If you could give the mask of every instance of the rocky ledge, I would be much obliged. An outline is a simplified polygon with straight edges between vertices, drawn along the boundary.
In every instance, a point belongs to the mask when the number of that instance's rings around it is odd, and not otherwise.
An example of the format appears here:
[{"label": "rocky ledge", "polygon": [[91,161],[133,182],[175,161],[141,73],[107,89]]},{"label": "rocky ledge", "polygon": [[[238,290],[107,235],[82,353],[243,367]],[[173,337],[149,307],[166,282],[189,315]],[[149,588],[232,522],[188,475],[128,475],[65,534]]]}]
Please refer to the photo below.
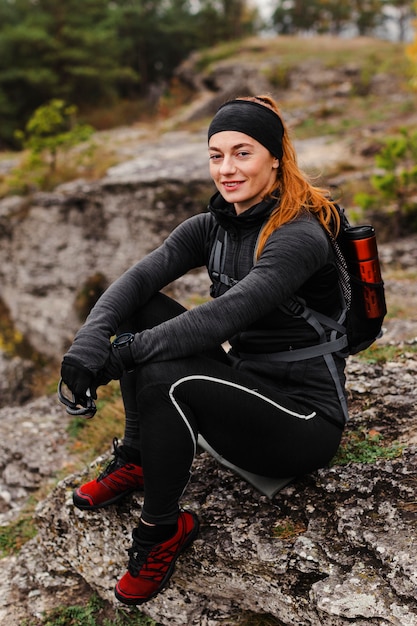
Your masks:
[{"label": "rocky ledge", "polygon": [[[206,452],[201,451],[196,459],[192,478],[182,504],[196,512],[201,520],[200,536],[179,561],[174,575],[165,591],[140,609],[161,625],[193,626],[236,625],[244,613],[274,616],[281,626],[417,626],[416,496],[417,476],[417,418],[415,380],[417,369],[417,355],[405,345],[402,356],[379,366],[354,358],[349,361],[348,374],[352,418],[347,431],[379,432],[387,445],[395,441],[405,448],[397,457],[366,464],[352,461],[346,465],[334,465],[298,479],[269,499],[218,463]],[[36,510],[37,536],[24,545],[19,555],[2,561],[0,619],[10,626],[21,625],[22,621],[58,604],[77,604],[94,591],[115,609],[114,583],[125,570],[130,534],[140,515],[141,499],[139,494],[120,506],[96,512],[80,512],[71,503],[71,489],[97,470],[93,465],[81,475],[71,475],[57,485]],[[52,400],[40,399],[28,406],[33,418],[38,412],[48,423],[48,449],[64,449],[63,431],[65,423],[54,410]],[[32,445],[42,453],[40,443],[45,437],[40,428],[32,434]],[[66,463],[64,454],[54,463],[61,467]],[[33,460],[31,472],[41,471]],[[101,464],[107,459],[105,454],[94,465]]]}]

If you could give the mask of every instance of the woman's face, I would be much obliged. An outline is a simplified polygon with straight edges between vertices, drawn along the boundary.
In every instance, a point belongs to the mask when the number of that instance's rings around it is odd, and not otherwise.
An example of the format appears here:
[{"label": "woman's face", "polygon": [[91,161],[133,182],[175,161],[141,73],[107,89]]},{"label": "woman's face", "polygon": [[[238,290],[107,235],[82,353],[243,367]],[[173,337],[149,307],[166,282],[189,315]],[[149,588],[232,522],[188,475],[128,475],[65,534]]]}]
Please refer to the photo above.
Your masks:
[{"label": "woman's face", "polygon": [[260,201],[276,180],[277,170],[279,166],[279,160],[270,153],[268,149],[251,137],[241,132],[235,131],[222,131],[211,136],[209,144],[210,174],[218,190],[227,202],[233,203],[237,214],[241,213]]}]

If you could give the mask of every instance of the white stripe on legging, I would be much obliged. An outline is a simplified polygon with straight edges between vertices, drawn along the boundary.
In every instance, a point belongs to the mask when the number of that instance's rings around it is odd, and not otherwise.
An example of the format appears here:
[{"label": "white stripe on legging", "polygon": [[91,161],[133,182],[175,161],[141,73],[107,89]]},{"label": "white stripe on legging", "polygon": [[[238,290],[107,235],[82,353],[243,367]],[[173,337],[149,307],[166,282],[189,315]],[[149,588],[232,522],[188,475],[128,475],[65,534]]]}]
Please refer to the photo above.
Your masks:
[{"label": "white stripe on legging", "polygon": [[254,390],[232,382],[208,376],[200,375],[190,375],[182,378],[173,383],[169,391],[170,398],[173,404],[183,419],[190,432],[195,450],[197,443],[192,430],[184,413],[175,398],[174,394],[176,387],[187,381],[196,380],[204,380],[233,387],[254,396],[275,407],[281,411],[299,419],[306,420],[313,419],[316,415],[315,411],[307,415],[297,413],[277,403],[265,396]]}]

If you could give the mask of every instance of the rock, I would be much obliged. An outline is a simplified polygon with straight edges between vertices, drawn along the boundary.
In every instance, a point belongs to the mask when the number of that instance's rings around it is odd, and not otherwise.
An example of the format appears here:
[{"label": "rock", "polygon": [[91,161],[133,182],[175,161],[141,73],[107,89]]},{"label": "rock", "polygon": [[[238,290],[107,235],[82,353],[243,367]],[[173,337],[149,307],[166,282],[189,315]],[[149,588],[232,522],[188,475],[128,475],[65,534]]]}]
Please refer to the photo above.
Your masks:
[{"label": "rock", "polygon": [[[200,536],[191,549],[181,557],[169,588],[140,610],[160,623],[169,625],[234,623],[244,611],[272,614],[286,625],[350,624],[352,619],[359,624],[394,624],[400,626],[414,626],[417,622],[415,591],[417,572],[415,551],[410,549],[414,540],[415,522],[409,512],[413,504],[417,465],[414,448],[407,451],[401,459],[368,466],[354,464],[320,471],[316,476],[302,478],[269,501],[221,468],[205,452],[196,460],[193,478],[183,503],[198,513],[202,524]],[[102,597],[115,605],[112,588],[126,567],[126,549],[130,544],[130,532],[139,519],[141,499],[136,496],[130,504],[99,512],[81,512],[71,506],[71,490],[86,475],[65,479],[38,509],[37,518],[40,529],[38,537],[25,546],[14,569],[17,583],[23,594],[29,589],[39,589],[49,580],[57,582],[65,571],[75,581],[80,577]],[[26,559],[33,559],[33,553],[38,554],[40,564],[33,573],[29,567],[22,571]],[[284,528],[288,537],[279,538],[279,528]]]},{"label": "rock", "polygon": [[53,194],[38,194],[33,199],[23,223],[15,223],[19,210],[5,219],[12,234],[7,235],[0,225],[0,278],[2,285],[2,296],[19,331],[29,337],[34,348],[50,358],[58,358],[62,355],[81,323],[75,305],[77,294],[91,277],[100,270],[109,284],[139,258],[159,245],[171,230],[188,216],[206,208],[203,203],[189,200],[193,196],[209,198],[208,181],[187,185],[173,181],[161,188],[152,183],[137,183],[133,190],[123,177],[123,183],[110,176],[102,185],[70,185]]},{"label": "rock", "polygon": [[26,402],[30,399],[32,394],[31,387],[32,378],[35,370],[35,365],[31,361],[17,357],[11,357],[6,355],[6,353],[0,350],[0,409],[4,406],[13,406],[20,405]]},{"label": "rock", "polygon": [[[207,452],[200,451],[195,461],[192,478],[181,505],[196,511],[202,523],[199,538],[179,560],[168,589],[139,609],[163,626],[237,624],[244,612],[273,615],[283,626],[347,626],[351,624],[383,626],[417,626],[417,604],[416,600],[417,564],[414,546],[416,529],[417,443],[417,412],[415,396],[416,353],[411,353],[377,366],[352,358],[348,367],[348,384],[352,417],[348,429],[382,433],[387,443],[397,441],[406,446],[401,456],[368,464],[356,462],[328,467],[300,478],[269,499],[217,463]],[[125,571],[131,532],[139,518],[142,499],[138,494],[119,506],[97,511],[80,511],[72,506],[71,492],[76,485],[94,475],[109,457],[106,453],[82,473],[69,475],[38,505],[36,513],[37,536],[25,545],[17,558],[8,560],[7,593],[1,594],[0,615],[13,614],[15,603],[31,617],[48,607],[73,599],[75,603],[85,594],[95,591],[115,609],[118,604],[113,595],[114,584]],[[52,407],[50,400],[40,402],[37,409]],[[63,461],[49,457],[52,465]],[[39,446],[34,432],[34,446]],[[7,626],[22,623],[9,621]]]},{"label": "rock", "polygon": [[66,429],[68,422],[62,409],[58,404],[55,397],[43,397],[22,406],[7,407],[0,409],[0,524],[5,525],[18,517],[31,494],[35,493],[41,487],[52,487],[57,472],[71,465],[72,461],[66,448],[67,440]]}]

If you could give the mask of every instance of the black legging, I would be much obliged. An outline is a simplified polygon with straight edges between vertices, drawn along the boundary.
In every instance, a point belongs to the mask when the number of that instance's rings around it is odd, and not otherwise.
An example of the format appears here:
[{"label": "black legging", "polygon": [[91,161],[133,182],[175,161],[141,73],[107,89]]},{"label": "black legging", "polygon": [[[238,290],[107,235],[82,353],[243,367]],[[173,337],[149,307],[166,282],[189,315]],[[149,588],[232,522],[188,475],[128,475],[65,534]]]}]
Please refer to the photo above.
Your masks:
[{"label": "black legging", "polygon": [[[234,464],[251,472],[272,477],[287,477],[307,473],[327,464],[335,454],[339,444],[342,431],[302,403],[267,385],[259,378],[235,368],[221,347],[213,352],[175,360],[155,362],[140,367],[122,378],[121,386],[126,415],[126,426],[124,444],[138,450],[137,462],[143,466],[145,481],[145,497],[142,515],[144,520],[151,523],[175,523],[178,512],[178,503],[189,480],[198,433],[220,454]],[[184,311],[182,305],[159,293],[139,311],[135,320],[124,324],[120,331],[137,331],[154,326]]]}]

